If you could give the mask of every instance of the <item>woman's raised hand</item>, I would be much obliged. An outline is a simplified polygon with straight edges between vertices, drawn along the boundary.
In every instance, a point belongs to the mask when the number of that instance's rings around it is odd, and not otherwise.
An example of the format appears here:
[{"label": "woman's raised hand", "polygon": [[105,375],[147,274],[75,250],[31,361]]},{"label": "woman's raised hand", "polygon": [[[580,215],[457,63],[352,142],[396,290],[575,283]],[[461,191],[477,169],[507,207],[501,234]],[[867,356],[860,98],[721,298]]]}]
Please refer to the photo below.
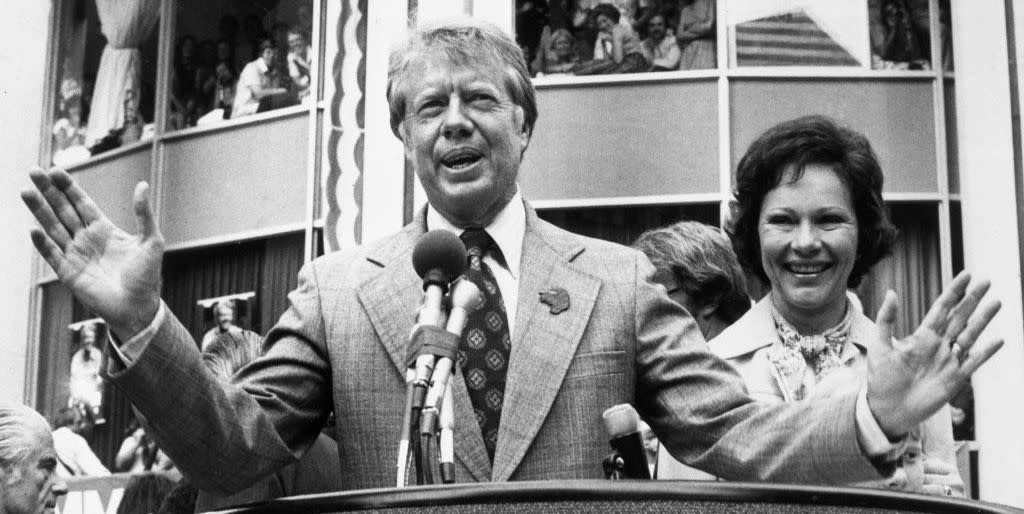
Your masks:
[{"label": "woman's raised hand", "polygon": [[140,182],[135,188],[132,203],[138,222],[139,234],[134,236],[115,226],[64,170],[56,169],[48,172],[35,168],[28,171],[35,188],[22,191],[21,197],[42,228],[31,228],[31,238],[35,247],[55,272],[59,280],[89,309],[105,320],[117,336],[127,339],[140,332],[152,322],[160,306],[161,268],[164,245],[150,204],[148,183]]},{"label": "woman's raised hand", "polygon": [[883,431],[890,437],[901,436],[933,414],[953,397],[975,371],[1003,345],[1002,339],[993,339],[975,345],[981,333],[1000,309],[999,301],[990,301],[978,309],[991,284],[987,280],[972,282],[969,274],[963,272],[954,279],[933,304],[922,322],[912,334],[898,340],[892,336],[898,309],[896,293],[888,291],[876,321],[878,329],[877,347],[868,353],[868,405]]}]

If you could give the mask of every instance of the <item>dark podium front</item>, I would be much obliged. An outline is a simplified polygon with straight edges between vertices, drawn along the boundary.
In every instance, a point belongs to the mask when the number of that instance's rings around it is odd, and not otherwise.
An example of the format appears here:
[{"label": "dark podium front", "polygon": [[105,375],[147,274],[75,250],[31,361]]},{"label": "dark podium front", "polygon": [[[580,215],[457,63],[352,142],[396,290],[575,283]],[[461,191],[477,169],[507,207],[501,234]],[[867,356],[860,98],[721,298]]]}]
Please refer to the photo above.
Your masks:
[{"label": "dark podium front", "polygon": [[563,513],[567,514],[635,512],[658,513],[881,513],[904,512],[937,513],[1013,513],[1024,514],[1024,510],[969,500],[890,492],[881,490],[770,484],[752,484],[732,482],[658,481],[583,481],[518,482],[412,487],[401,489],[378,489],[285,498],[219,512],[241,514],[286,513],[376,512],[401,514],[446,513]]}]

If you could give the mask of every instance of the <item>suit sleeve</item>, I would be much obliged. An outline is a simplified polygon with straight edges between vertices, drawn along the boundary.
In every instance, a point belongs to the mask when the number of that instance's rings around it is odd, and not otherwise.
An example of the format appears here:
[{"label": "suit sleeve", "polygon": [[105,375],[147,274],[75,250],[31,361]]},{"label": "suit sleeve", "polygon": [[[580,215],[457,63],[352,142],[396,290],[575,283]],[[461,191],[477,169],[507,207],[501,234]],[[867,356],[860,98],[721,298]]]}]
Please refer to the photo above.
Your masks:
[{"label": "suit sleeve", "polygon": [[638,255],[636,263],[637,293],[635,297],[637,393],[638,407],[665,447],[676,459],[696,468],[730,480],[747,480],[837,484],[881,478],[879,474],[862,452],[857,439],[855,413],[857,391],[852,389],[827,397],[813,396],[801,402],[785,404],[758,403],[749,397],[742,379],[729,364],[709,351],[694,320],[668,298],[663,289],[651,281],[654,269],[644,257]]},{"label": "suit sleeve", "polygon": [[240,370],[230,383],[220,379],[203,364],[199,350],[185,327],[172,315],[168,315],[142,353],[125,366],[115,362],[110,372],[111,380],[148,420],[154,439],[198,488],[227,495],[248,486],[259,478],[297,460],[314,441],[330,411],[330,374],[315,266],[308,263],[300,273],[298,289],[289,294],[290,306],[268,335],[259,358]]}]

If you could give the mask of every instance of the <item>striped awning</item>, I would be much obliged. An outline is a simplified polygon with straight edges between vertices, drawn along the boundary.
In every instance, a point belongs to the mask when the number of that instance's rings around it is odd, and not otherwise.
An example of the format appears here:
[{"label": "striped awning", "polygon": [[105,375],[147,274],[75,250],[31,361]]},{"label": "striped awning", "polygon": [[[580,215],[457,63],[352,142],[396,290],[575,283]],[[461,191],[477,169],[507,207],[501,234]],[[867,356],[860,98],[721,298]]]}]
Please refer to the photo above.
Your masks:
[{"label": "striped awning", "polygon": [[736,62],[738,66],[859,66],[860,64],[852,55],[823,30],[802,9],[792,12],[766,17],[737,24],[735,29],[736,35]]}]

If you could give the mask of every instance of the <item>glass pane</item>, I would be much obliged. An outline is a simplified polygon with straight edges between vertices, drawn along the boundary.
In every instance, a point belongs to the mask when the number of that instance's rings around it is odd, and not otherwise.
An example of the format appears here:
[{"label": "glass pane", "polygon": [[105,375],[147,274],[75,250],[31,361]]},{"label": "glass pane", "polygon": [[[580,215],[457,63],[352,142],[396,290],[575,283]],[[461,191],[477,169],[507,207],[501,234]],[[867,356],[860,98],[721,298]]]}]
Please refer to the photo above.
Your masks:
[{"label": "glass pane", "polygon": [[599,75],[667,71],[682,69],[714,68],[716,64],[715,0],[684,0],[677,2],[663,2],[656,0],[611,0],[607,2],[592,0],[559,0],[544,2],[517,0],[515,31],[533,75],[573,74],[578,75]]},{"label": "glass pane", "polygon": [[157,28],[160,0],[135,0],[127,3],[110,0],[76,0],[62,5],[58,31],[58,79],[56,85],[53,129],[53,165],[68,166],[85,161],[91,156],[140,140],[149,140],[152,136],[153,106],[157,56]]},{"label": "glass pane", "polygon": [[863,1],[837,0],[738,0],[729,3],[728,24],[732,45],[730,57],[731,66],[865,66],[869,61],[868,41],[865,35],[868,26],[867,11]]},{"label": "glass pane", "polygon": [[939,0],[939,26],[941,42],[940,48],[942,59],[942,69],[945,71],[954,71],[953,54],[951,32],[951,17],[950,4],[949,0]]},{"label": "glass pane", "polygon": [[310,40],[312,25],[312,0],[267,0],[257,1],[225,0],[183,0],[179,2],[171,70],[168,129],[172,130],[198,125],[214,124],[226,120],[298,104],[310,99],[310,71],[315,60]]},{"label": "glass pane", "polygon": [[870,38],[872,50],[872,69],[926,70],[931,68],[929,0],[868,0],[868,7],[870,23]]}]

